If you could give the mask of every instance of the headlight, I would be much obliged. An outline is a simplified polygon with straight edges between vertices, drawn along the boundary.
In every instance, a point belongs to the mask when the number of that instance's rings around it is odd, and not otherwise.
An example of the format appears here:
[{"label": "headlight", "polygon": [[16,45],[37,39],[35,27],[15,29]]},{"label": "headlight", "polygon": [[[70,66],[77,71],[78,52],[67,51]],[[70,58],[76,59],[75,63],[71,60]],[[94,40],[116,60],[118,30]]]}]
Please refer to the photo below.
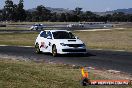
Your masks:
[{"label": "headlight", "polygon": [[86,45],[84,43],[80,46],[85,47],[86,47]]},{"label": "headlight", "polygon": [[65,46],[67,45],[63,43],[59,43],[61,44],[60,45]]}]

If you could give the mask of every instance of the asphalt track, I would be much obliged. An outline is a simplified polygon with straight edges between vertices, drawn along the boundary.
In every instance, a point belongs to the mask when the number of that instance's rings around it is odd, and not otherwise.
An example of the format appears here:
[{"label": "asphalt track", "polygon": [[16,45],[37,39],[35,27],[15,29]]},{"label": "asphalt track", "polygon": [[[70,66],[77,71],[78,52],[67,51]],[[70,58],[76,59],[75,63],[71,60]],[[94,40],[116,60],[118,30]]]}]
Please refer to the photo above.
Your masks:
[{"label": "asphalt track", "polygon": [[127,73],[132,74],[132,52],[118,51],[114,51],[98,50],[88,50],[87,52],[88,54],[84,56],[80,55],[59,55],[58,57],[54,57],[50,54],[37,54],[34,52],[34,48],[30,47],[24,47],[8,46],[0,46],[0,52],[1,56],[2,54],[6,55],[5,54],[9,56],[14,56],[18,57],[17,56],[30,59],[31,60],[43,60],[53,62],[60,63],[71,64],[83,66],[87,66],[92,67],[90,66],[97,68],[109,70],[115,70]]}]

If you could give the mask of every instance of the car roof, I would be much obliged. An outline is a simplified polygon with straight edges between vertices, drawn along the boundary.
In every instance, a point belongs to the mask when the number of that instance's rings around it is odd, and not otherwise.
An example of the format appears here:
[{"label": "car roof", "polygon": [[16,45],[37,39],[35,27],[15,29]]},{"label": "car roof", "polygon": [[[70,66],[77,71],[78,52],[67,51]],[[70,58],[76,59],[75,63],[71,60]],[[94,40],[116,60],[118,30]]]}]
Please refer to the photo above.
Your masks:
[{"label": "car roof", "polygon": [[46,31],[55,32],[62,31],[69,32],[71,31],[63,30],[43,30]]},{"label": "car roof", "polygon": [[36,25],[42,25],[44,24],[35,23],[37,24],[33,24]]}]

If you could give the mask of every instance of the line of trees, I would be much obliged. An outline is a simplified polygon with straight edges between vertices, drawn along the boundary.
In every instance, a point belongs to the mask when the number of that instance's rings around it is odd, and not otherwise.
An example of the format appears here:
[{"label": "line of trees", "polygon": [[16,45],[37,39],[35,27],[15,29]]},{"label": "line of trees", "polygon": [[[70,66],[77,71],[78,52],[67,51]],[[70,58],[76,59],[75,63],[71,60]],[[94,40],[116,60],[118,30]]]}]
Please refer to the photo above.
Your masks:
[{"label": "line of trees", "polygon": [[24,2],[23,0],[19,0],[19,3],[18,4],[14,4],[12,0],[5,0],[5,5],[1,11],[0,9],[0,21],[32,21],[30,22],[34,21],[39,22],[44,21],[48,21],[57,22],[55,21],[62,22],[80,22],[85,21],[92,22],[90,21],[101,22],[132,22],[132,14],[126,14],[121,12],[115,13],[111,15],[112,14],[109,14],[102,16],[92,13],[94,12],[88,11],[82,11],[82,8],[76,7],[78,8],[74,8],[76,9],[71,11],[72,12],[66,13],[60,13],[54,12],[54,13],[47,9],[45,6],[41,5],[37,6],[36,10],[34,11],[29,11],[24,9]]}]

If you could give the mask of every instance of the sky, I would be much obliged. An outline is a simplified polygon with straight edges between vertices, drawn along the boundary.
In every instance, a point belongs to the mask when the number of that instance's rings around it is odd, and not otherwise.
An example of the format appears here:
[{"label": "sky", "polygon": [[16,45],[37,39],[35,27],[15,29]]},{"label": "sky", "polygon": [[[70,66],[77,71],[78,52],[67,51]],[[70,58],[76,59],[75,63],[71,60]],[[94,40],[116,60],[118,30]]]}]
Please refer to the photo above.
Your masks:
[{"label": "sky", "polygon": [[[25,8],[24,6],[25,9],[29,9],[37,7],[39,5],[43,5],[47,7],[59,8],[63,8],[72,10],[77,7],[79,7],[83,8],[84,11],[89,11],[98,12],[102,12],[112,10],[121,9],[128,8],[132,8],[132,0],[24,0],[24,4]],[[5,0],[0,0],[0,9],[3,8]],[[20,0],[18,0],[13,0],[16,5],[19,1]]]}]

